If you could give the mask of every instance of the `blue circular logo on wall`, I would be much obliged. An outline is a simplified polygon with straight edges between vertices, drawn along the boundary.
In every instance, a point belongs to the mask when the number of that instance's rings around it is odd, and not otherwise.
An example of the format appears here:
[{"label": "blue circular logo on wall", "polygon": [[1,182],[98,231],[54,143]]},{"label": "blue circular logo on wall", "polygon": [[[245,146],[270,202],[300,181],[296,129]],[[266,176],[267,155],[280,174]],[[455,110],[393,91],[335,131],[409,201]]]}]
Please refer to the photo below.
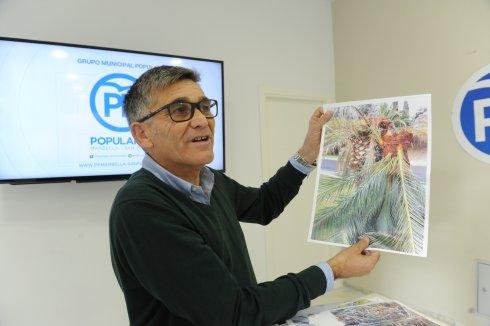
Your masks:
[{"label": "blue circular logo on wall", "polygon": [[103,77],[93,86],[90,96],[90,105],[92,113],[98,122],[107,129],[118,132],[125,132],[129,131],[129,127],[127,121],[123,108],[124,98],[128,90],[137,79],[127,74],[117,73],[113,73]]},{"label": "blue circular logo on wall", "polygon": [[490,163],[490,64],[473,75],[463,86],[455,99],[452,119],[454,132],[461,146],[472,156],[484,162]]}]

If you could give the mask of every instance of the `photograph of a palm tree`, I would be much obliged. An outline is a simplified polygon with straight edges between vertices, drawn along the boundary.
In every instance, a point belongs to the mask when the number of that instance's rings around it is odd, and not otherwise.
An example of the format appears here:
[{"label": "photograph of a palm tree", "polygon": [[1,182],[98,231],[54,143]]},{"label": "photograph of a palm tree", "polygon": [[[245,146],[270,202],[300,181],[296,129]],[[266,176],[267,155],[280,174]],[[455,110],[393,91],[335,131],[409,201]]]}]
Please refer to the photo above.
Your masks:
[{"label": "photograph of a palm tree", "polygon": [[362,236],[368,236],[370,240],[369,249],[426,257],[429,220],[430,159],[431,147],[431,94],[418,95],[331,104],[324,104],[324,110],[332,110],[334,114],[331,120],[324,126],[319,157],[315,192],[309,236],[309,241],[342,246],[348,246],[354,243]]}]

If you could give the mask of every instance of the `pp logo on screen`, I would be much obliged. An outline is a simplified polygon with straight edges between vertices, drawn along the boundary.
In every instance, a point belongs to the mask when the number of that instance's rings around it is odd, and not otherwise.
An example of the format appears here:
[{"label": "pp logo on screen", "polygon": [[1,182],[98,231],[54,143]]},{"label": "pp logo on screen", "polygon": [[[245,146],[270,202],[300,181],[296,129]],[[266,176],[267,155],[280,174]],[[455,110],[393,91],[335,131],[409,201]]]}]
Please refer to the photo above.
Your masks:
[{"label": "pp logo on screen", "polygon": [[127,74],[113,73],[103,77],[93,86],[90,96],[90,102],[91,110],[96,120],[105,127],[113,131],[120,132],[127,132],[129,129],[125,114],[123,108],[124,98],[127,91],[136,80],[135,78]]},{"label": "pp logo on screen", "polygon": [[484,162],[490,163],[490,64],[473,75],[464,85],[460,90],[454,102],[453,114],[452,119],[454,133],[462,147],[472,156]]}]

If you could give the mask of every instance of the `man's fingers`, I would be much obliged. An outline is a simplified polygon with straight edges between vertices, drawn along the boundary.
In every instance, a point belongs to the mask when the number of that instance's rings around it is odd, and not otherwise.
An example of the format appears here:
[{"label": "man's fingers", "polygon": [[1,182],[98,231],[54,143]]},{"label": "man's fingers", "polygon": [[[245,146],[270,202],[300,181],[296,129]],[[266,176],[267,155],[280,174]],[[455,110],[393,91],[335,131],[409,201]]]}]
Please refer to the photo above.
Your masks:
[{"label": "man's fingers", "polygon": [[376,251],[366,250],[365,252],[365,256],[369,257],[368,258],[376,261],[379,260],[380,254],[380,252]]},{"label": "man's fingers", "polygon": [[321,107],[317,107],[317,108],[314,112],[312,116],[314,118],[321,118],[323,114],[323,108]]},{"label": "man's fingers", "polygon": [[360,253],[366,249],[369,245],[369,238],[365,236],[358,241],[358,242],[351,247],[354,248],[356,252]]},{"label": "man's fingers", "polygon": [[380,257],[380,253],[376,251],[367,251],[365,256],[369,261],[371,265],[371,268],[375,266],[378,261]]},{"label": "man's fingers", "polygon": [[333,115],[333,111],[331,110],[324,111],[322,107],[318,107],[314,112],[312,115],[311,120],[312,121],[318,121],[320,122],[322,126],[327,122],[330,120]]},{"label": "man's fingers", "polygon": [[330,120],[331,119],[333,115],[333,111],[332,110],[328,110],[324,112],[322,118],[323,125],[324,124]]}]

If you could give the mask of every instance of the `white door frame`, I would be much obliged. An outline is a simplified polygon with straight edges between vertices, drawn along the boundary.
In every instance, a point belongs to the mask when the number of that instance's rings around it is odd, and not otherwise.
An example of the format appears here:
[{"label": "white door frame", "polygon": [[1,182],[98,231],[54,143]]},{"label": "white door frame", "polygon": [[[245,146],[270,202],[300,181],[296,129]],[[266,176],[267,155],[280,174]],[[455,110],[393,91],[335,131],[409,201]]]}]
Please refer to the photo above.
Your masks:
[{"label": "white door frame", "polygon": [[261,86],[259,89],[259,98],[260,102],[259,106],[259,110],[261,150],[260,154],[261,156],[261,176],[262,182],[268,181],[265,178],[265,172],[268,166],[268,163],[265,159],[264,153],[269,152],[267,135],[262,131],[266,129],[265,120],[265,112],[267,99],[272,98],[316,101],[324,103],[331,103],[333,99],[328,100],[325,95],[314,92],[291,90],[272,88],[265,86]]},{"label": "white door frame", "polygon": [[[331,103],[333,99],[328,100],[326,96],[323,94],[313,92],[272,88],[265,86],[261,86],[259,89],[259,101],[260,99],[259,109],[261,152],[260,150],[261,164],[261,176],[262,182],[267,181],[266,176],[270,163],[266,158],[266,154],[269,150],[267,134],[264,131],[266,127],[266,117],[265,113],[267,101],[269,99],[279,99],[298,100],[315,101],[323,103]],[[268,256],[267,229],[264,229],[264,252],[265,262],[264,271],[267,278],[269,278],[269,269],[267,257]]]}]

